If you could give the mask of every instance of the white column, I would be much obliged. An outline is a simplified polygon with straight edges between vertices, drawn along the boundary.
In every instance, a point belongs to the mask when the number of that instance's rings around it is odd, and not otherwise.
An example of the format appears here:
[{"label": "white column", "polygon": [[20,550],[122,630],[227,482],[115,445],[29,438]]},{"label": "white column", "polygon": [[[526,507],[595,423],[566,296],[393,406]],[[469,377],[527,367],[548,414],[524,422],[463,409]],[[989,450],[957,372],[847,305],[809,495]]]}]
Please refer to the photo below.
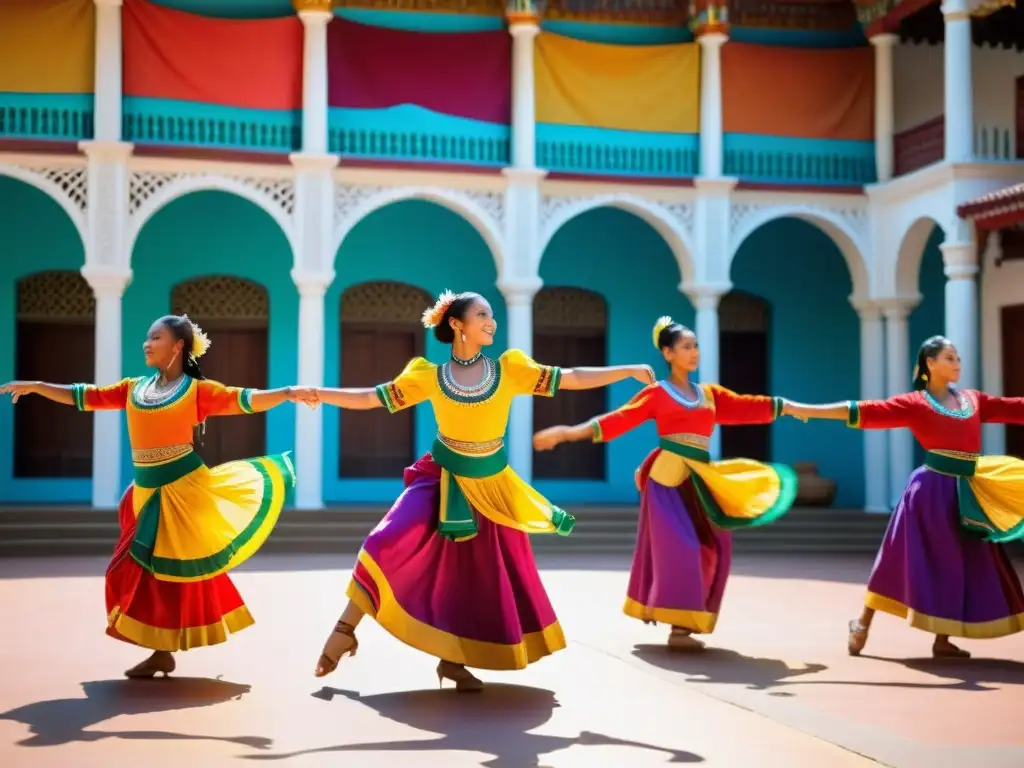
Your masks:
[{"label": "white column", "polygon": [[723,131],[722,98],[721,49],[728,39],[727,35],[721,32],[706,32],[697,37],[701,50],[700,95],[700,153],[701,177],[717,178],[723,175]]},{"label": "white column", "polygon": [[295,6],[304,28],[303,71],[303,85],[302,146],[303,153],[320,155],[328,151],[328,119],[327,44],[326,29],[329,22],[333,17],[330,0],[295,0]]},{"label": "white column", "polygon": [[[122,296],[131,279],[131,272],[124,269],[97,267],[88,265],[81,272],[93,290],[95,298],[95,324],[94,383],[101,386],[117,383],[122,377],[123,330],[122,325]],[[116,508],[123,491],[121,480],[122,411],[98,411],[93,414],[94,426],[92,473],[92,506],[101,509]]]},{"label": "white column", "polygon": [[944,243],[939,246],[943,256],[945,274],[947,278],[945,289],[945,334],[956,346],[962,361],[960,386],[964,388],[977,388],[979,381],[977,278],[979,268],[974,242],[960,243]]},{"label": "white column", "polygon": [[540,30],[536,15],[532,13],[508,13],[509,32],[512,37],[512,114],[511,118],[512,148],[512,167],[526,171],[535,168],[536,129],[535,120],[534,45],[534,41]]},{"label": "white column", "polygon": [[[860,318],[860,390],[859,399],[866,400],[886,399],[885,333],[881,309],[877,303],[866,301],[856,301],[854,306]],[[890,509],[887,492],[889,483],[887,457],[887,434],[880,430],[865,430],[863,438],[865,481],[864,506],[868,513],[888,513]]]},{"label": "white column", "polygon": [[[541,287],[540,280],[517,282],[503,282],[498,284],[506,303],[507,327],[507,348],[518,349],[532,356],[533,326],[533,298]],[[531,482],[532,472],[533,397],[521,396],[514,399],[510,413],[507,437],[507,449],[510,466],[527,482]]]},{"label": "white column", "polygon": [[[699,343],[700,355],[698,377],[700,384],[720,383],[719,360],[720,334],[718,308],[721,297],[732,287],[723,285],[695,285],[685,286],[681,284],[679,289],[684,291],[696,309],[695,332]],[[720,430],[716,429],[712,435],[709,450],[714,459],[720,457]]]},{"label": "white column", "polygon": [[[298,324],[298,361],[297,384],[301,386],[324,386],[325,328],[324,297],[333,275],[306,274],[293,271],[293,279],[300,296]],[[294,461],[296,474],[295,503],[297,509],[319,509],[323,507],[323,408],[313,409],[299,405],[296,410]]]},{"label": "white column", "polygon": [[[298,365],[296,384],[306,386],[324,386],[325,329],[324,296],[334,278],[333,225],[334,182],[333,173],[339,158],[329,155],[301,154],[291,154],[290,159],[295,170],[294,265],[291,275],[300,297],[297,335]],[[296,412],[294,459],[296,474],[295,505],[297,509],[319,509],[323,507],[323,409],[313,411],[301,405]]]},{"label": "white column", "polygon": [[[909,346],[909,332],[907,318],[915,303],[907,301],[893,301],[885,304],[884,311],[886,322],[886,386],[889,396],[907,392],[911,385],[911,354]],[[913,437],[908,429],[894,429],[888,431],[890,456],[889,465],[889,490],[890,508],[894,508],[913,469]]]},{"label": "white column", "polygon": [[973,158],[973,137],[974,125],[972,63],[972,34],[968,0],[944,0],[941,7],[945,24],[944,51],[944,100],[945,162],[970,162]]},{"label": "white column", "polygon": [[874,116],[876,172],[878,181],[883,182],[892,178],[893,170],[894,100],[894,89],[893,50],[898,40],[898,35],[886,33],[872,36],[870,40],[874,48],[875,76],[875,95]]},{"label": "white column", "polygon": [[122,118],[122,41],[121,26],[122,0],[94,0],[96,8],[94,69],[95,77],[94,110],[94,136],[96,140],[112,142],[121,140]]}]

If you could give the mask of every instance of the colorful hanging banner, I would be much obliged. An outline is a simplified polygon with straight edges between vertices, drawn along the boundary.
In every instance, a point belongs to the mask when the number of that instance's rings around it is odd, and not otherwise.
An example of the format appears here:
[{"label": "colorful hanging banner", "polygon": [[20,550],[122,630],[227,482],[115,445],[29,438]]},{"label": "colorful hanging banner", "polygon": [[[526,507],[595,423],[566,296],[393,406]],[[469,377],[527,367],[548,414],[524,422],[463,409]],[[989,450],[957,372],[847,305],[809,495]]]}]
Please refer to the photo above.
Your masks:
[{"label": "colorful hanging banner", "polygon": [[699,132],[699,99],[700,49],[695,43],[644,46],[630,46],[587,42],[542,31],[537,39],[535,53],[536,120],[541,123],[663,133],[690,134]]},{"label": "colorful hanging banner", "polygon": [[169,99],[254,109],[279,110],[300,110],[302,101],[303,30],[301,21],[295,16],[276,19],[250,20],[210,18],[162,7],[143,0],[123,0],[124,94],[130,96]]},{"label": "colorful hanging banner", "polygon": [[412,104],[441,114],[500,124],[509,123],[511,106],[511,39],[506,30],[466,33],[424,33],[374,27],[335,17],[327,27],[329,105],[336,108],[377,109]]},{"label": "colorful hanging banner", "polygon": [[870,47],[839,49],[802,49],[729,42],[722,51],[723,131],[729,133],[800,138],[869,141],[873,139],[874,77],[873,51]]},{"label": "colorful hanging banner", "polygon": [[93,0],[1,0],[0,5],[0,92],[67,94],[93,93],[94,75],[95,7]]}]

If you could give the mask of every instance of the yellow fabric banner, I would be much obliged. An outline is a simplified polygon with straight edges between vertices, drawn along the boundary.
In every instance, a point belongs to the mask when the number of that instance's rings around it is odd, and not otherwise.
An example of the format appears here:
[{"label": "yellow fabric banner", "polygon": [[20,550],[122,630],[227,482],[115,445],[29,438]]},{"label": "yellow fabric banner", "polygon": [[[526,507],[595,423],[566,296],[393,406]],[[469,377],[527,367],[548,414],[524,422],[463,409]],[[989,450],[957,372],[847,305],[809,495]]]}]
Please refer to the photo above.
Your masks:
[{"label": "yellow fabric banner", "polygon": [[94,62],[95,8],[93,0],[0,0],[0,92],[77,94],[94,92]]},{"label": "yellow fabric banner", "polygon": [[535,49],[536,120],[543,123],[650,132],[689,134],[699,133],[699,98],[700,52],[697,43],[642,46],[629,46],[588,42],[541,31]]}]

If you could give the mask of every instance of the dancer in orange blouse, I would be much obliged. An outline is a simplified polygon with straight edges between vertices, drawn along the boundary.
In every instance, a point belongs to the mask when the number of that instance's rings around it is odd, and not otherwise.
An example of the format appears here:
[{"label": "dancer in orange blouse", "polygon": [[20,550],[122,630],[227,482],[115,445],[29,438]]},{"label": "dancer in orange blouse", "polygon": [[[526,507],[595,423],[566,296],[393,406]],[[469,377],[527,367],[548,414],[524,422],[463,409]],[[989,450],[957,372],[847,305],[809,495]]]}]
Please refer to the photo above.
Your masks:
[{"label": "dancer in orange blouse", "polygon": [[122,498],[119,509],[121,535],[106,575],[107,632],[111,637],[152,650],[152,655],[124,673],[132,679],[171,673],[176,667],[172,652],[224,642],[229,634],[251,626],[253,618],[227,573],[259,550],[276,523],[294,474],[288,454],[228,462],[209,469],[193,449],[194,429],[209,417],[239,415],[265,411],[288,401],[316,403],[313,391],[297,388],[258,390],[226,386],[203,378],[198,361],[210,345],[206,335],[185,316],[165,316],[152,324],[143,347],[147,365],[157,370],[149,377],[128,378],[105,388],[84,384],[62,385],[39,382],[13,382],[0,387],[0,393],[12,395],[14,402],[29,393],[85,411],[126,410],[135,476]]}]

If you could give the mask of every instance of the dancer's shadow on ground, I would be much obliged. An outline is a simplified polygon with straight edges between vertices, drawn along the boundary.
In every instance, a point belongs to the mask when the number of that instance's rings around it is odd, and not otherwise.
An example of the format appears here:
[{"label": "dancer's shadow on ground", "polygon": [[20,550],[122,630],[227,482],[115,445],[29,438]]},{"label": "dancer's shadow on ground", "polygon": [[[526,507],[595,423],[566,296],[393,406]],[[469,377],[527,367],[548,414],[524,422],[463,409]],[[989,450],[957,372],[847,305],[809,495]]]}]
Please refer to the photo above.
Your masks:
[{"label": "dancer's shadow on ground", "polygon": [[401,753],[452,751],[484,753],[493,757],[481,764],[490,768],[528,768],[541,766],[541,756],[577,745],[596,746],[615,745],[655,751],[671,756],[670,763],[700,763],[705,759],[693,753],[584,731],[574,738],[529,733],[546,723],[559,705],[552,691],[513,685],[488,684],[481,693],[459,694],[452,690],[398,692],[361,697],[355,692],[325,687],[312,696],[329,702],[336,698],[343,698],[371,708],[384,717],[419,730],[437,733],[440,737],[393,742],[351,743],[280,754],[245,755],[250,760],[285,760],[309,754],[382,751],[399,753],[396,757],[401,764],[404,760]]},{"label": "dancer's shadow on ground", "polygon": [[[633,655],[644,662],[663,669],[685,675],[688,682],[703,683],[738,684],[752,690],[769,690],[796,682],[794,678],[818,673],[827,669],[826,665],[815,663],[807,664],[800,668],[792,668],[784,661],[779,659],[750,657],[730,649],[708,648],[698,653],[689,653],[672,650],[665,645],[643,644],[634,646]],[[789,696],[793,694],[777,693],[774,695]]]},{"label": "dancer's shadow on ground", "polygon": [[59,699],[32,703],[1,714],[0,719],[22,723],[30,727],[31,735],[17,744],[26,747],[51,747],[76,742],[89,742],[112,738],[135,740],[208,740],[228,742],[259,749],[269,748],[273,740],[257,736],[224,737],[207,735],[192,735],[159,731],[120,731],[86,730],[93,726],[121,715],[136,715],[212,706],[235,699],[249,692],[251,686],[206,678],[171,677],[163,679],[141,680],[110,680],[81,683],[86,698]]},{"label": "dancer's shadow on ground", "polygon": [[935,682],[890,681],[864,679],[848,680],[807,678],[828,669],[823,663],[809,663],[800,668],[791,668],[787,662],[778,659],[750,657],[729,649],[709,648],[699,653],[684,653],[670,650],[665,645],[636,645],[632,654],[643,662],[686,676],[687,682],[744,685],[747,689],[770,691],[772,696],[789,697],[796,694],[776,690],[780,688],[812,685],[857,686],[911,689],[979,691],[995,690],[995,686],[1024,685],[1024,663],[1008,660],[978,658],[970,659],[935,659],[931,658],[901,659],[863,655],[862,659],[900,665],[913,671],[934,676]]}]

